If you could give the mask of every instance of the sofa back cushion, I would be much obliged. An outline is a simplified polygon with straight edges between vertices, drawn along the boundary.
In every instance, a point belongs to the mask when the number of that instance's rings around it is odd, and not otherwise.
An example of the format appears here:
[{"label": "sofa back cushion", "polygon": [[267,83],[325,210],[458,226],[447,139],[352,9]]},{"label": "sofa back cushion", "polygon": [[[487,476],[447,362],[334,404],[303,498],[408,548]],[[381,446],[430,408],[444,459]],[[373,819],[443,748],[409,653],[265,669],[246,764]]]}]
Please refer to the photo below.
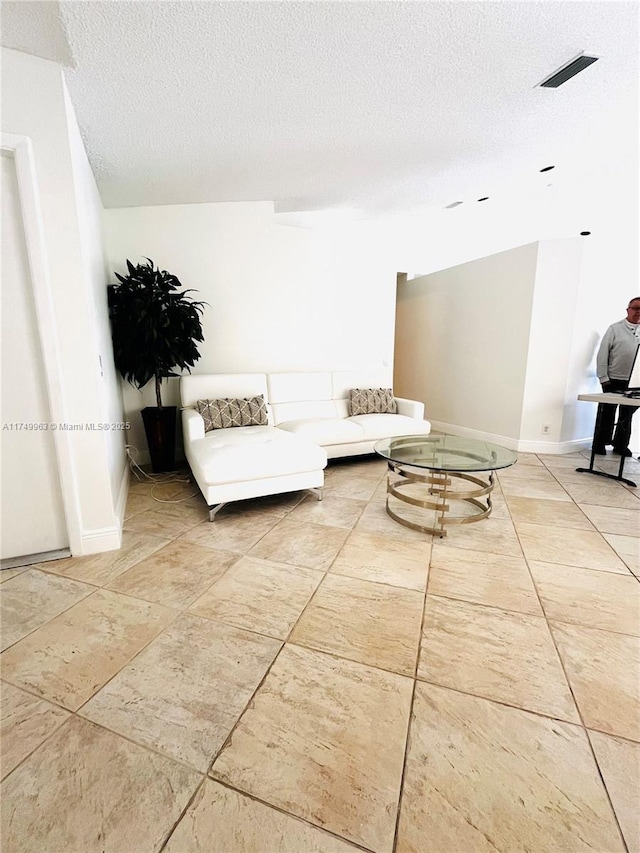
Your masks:
[{"label": "sofa back cushion", "polygon": [[217,429],[250,426],[268,426],[268,419],[266,407],[263,395],[259,395],[251,398],[227,398],[211,400],[198,400],[194,406],[205,422],[205,432]]},{"label": "sofa back cushion", "polygon": [[335,401],[330,400],[325,401],[311,401],[291,403],[285,403],[275,404],[271,407],[275,424],[276,426],[284,422],[313,419],[334,419],[341,416],[337,413]]},{"label": "sofa back cushion", "polygon": [[182,376],[180,380],[181,407],[194,407],[198,400],[208,400],[236,398],[247,398],[261,395],[268,401],[266,374],[198,374]]},{"label": "sofa back cushion", "polygon": [[332,379],[330,372],[291,372],[289,373],[272,373],[267,376],[270,401],[276,425],[285,422],[309,419],[337,418],[336,407],[332,399]]},{"label": "sofa back cushion", "polygon": [[267,377],[269,395],[268,400],[272,404],[317,401],[327,401],[332,399],[332,378],[330,372],[296,372],[294,373],[270,373]]},{"label": "sofa back cushion", "polygon": [[336,372],[332,373],[332,397],[337,400],[348,400],[351,389],[391,388],[393,384],[393,372],[391,368],[374,368],[368,369]]}]

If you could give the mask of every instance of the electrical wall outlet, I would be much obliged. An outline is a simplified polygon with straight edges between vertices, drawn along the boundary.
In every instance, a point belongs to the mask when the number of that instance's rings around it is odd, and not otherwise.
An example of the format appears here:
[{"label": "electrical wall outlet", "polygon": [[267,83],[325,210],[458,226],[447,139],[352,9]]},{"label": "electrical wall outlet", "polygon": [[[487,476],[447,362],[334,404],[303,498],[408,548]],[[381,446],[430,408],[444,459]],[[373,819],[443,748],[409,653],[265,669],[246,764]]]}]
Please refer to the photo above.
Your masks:
[{"label": "electrical wall outlet", "polygon": [[543,435],[546,435],[550,434],[551,425],[547,423],[546,423],[542,425],[542,429],[541,431]]}]

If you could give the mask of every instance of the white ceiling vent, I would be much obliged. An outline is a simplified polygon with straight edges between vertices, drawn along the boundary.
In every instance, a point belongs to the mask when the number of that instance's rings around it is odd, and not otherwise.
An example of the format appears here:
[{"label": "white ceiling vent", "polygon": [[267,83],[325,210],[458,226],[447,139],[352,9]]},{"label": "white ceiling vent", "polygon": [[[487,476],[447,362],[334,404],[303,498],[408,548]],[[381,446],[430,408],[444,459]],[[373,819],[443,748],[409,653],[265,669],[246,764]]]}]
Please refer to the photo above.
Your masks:
[{"label": "white ceiling vent", "polygon": [[596,61],[599,57],[582,54],[566,63],[543,80],[540,84],[536,84],[540,87],[556,88],[558,87]]}]

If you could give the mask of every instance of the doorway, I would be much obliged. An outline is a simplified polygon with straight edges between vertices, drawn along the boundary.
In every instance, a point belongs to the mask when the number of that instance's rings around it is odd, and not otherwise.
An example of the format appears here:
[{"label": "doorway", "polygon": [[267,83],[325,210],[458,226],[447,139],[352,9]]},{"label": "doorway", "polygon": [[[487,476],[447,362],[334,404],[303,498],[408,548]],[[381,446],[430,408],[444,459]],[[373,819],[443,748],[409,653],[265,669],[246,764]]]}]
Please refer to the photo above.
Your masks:
[{"label": "doorway", "polygon": [[47,378],[38,321],[16,162],[13,151],[2,148],[0,160],[2,171],[2,283],[0,293],[2,314],[1,451],[1,568],[5,569],[69,555],[69,543],[47,385]]}]

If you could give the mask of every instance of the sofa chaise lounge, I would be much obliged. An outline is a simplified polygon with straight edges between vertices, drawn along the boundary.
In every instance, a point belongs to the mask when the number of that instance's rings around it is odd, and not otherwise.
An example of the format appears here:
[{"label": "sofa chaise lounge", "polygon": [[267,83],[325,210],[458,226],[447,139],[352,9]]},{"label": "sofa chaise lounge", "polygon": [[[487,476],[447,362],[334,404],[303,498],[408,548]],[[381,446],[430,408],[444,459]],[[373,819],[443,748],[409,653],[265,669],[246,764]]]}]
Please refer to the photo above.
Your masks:
[{"label": "sofa chaise lounge", "polygon": [[[327,459],[371,453],[377,440],[388,436],[426,434],[430,432],[430,423],[423,419],[424,405],[417,401],[395,398],[397,412],[349,415],[349,392],[357,388],[388,388],[392,385],[390,371],[370,371],[246,374],[204,374],[183,376],[180,381],[184,450],[194,477],[209,507],[209,517],[211,521],[226,502],[310,488],[321,500]],[[267,422],[256,425],[215,428],[205,432],[205,420],[196,408],[198,401],[257,398],[264,397]]]}]

